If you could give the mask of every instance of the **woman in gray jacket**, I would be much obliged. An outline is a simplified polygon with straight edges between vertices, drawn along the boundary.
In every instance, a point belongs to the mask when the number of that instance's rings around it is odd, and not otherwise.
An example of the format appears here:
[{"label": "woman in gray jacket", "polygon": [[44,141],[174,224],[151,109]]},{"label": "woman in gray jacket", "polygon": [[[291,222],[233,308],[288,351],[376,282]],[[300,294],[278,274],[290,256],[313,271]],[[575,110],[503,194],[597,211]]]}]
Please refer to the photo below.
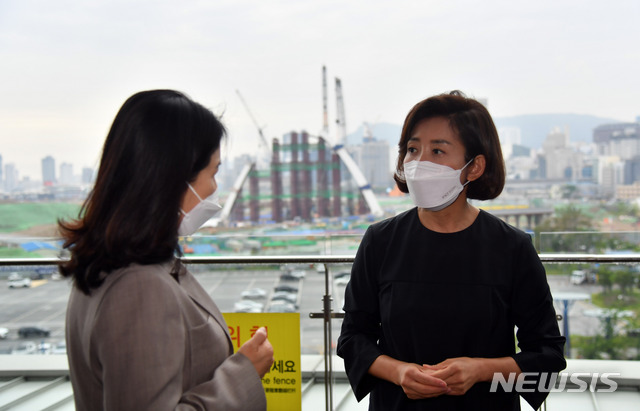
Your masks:
[{"label": "woman in gray jacket", "polygon": [[265,410],[266,401],[261,379],[273,363],[273,350],[262,328],[234,354],[226,323],[214,302],[175,256],[180,255],[178,235],[191,235],[220,208],[207,199],[216,189],[215,175],[220,164],[220,142],[225,134],[224,126],[210,111],[181,93],[169,89],[139,92],[127,100],[118,113],[106,139],[95,185],[76,220],[58,222],[71,258],[60,265],[60,271],[74,282],[67,310],[66,335],[72,384],[77,410]]}]

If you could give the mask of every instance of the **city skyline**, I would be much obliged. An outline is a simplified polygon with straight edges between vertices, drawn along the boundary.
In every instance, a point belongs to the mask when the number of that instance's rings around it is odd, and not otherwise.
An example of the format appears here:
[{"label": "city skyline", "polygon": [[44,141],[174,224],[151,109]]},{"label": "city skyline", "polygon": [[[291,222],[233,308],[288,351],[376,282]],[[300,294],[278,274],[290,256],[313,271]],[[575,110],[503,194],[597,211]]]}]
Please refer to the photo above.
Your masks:
[{"label": "city skyline", "polygon": [[[32,184],[36,184],[44,186],[90,184],[97,169],[89,167],[80,167],[76,168],[74,164],[67,162],[57,162],[54,156],[48,155],[40,159],[40,173],[36,176],[24,175],[20,172],[20,168],[15,162],[7,161],[0,152],[0,190],[10,191],[26,181]],[[6,183],[10,188],[1,186]],[[27,188],[34,188],[32,186]]]},{"label": "city skyline", "polygon": [[474,97],[487,99],[493,117],[543,113],[591,114],[631,122],[640,114],[636,97],[640,92],[640,55],[635,44],[640,32],[635,18],[640,14],[640,3],[628,0],[607,4],[588,4],[575,0],[529,2],[519,5],[502,1],[473,2],[466,0],[447,2],[402,0],[398,2],[364,1],[310,3],[287,1],[264,2],[246,1],[195,2],[145,1],[124,2],[100,0],[89,3],[68,0],[63,8],[51,2],[6,0],[0,4],[0,75],[6,80],[0,86],[0,137],[3,156],[16,164],[24,175],[38,176],[40,159],[48,154],[77,167],[96,167],[109,124],[125,99],[136,91],[153,88],[180,89],[221,116],[230,133],[228,157],[238,156],[244,147],[257,146],[259,138],[255,125],[235,92],[239,89],[267,137],[279,137],[292,130],[304,130],[317,135],[322,128],[321,69],[325,64],[328,72],[330,136],[336,138],[334,76],[342,79],[348,133],[366,122],[401,123],[411,106],[424,97],[457,88]]},{"label": "city skyline", "polygon": [[[4,179],[6,179],[5,191],[10,191],[24,181],[23,188],[33,189],[39,184],[46,186],[84,185],[90,183],[97,171],[97,167],[74,167],[78,165],[67,162],[58,162],[55,157],[48,155],[40,160],[40,171],[36,177],[24,176],[14,162],[5,160],[0,152],[0,190]],[[380,188],[379,182],[391,179],[395,165],[396,153],[389,144],[389,130],[382,130],[382,138],[372,132],[377,125],[366,124],[362,135],[355,133],[348,136],[346,147],[349,152],[364,174],[368,176],[369,183]],[[507,127],[498,129],[508,168],[512,169],[522,166],[523,149],[530,161],[535,159],[530,155],[539,151],[543,156],[551,151],[545,148],[545,142],[557,135],[562,138],[565,146],[571,145],[580,150],[579,146],[586,143],[594,148],[598,145],[597,128],[627,129],[640,127],[640,121],[633,123],[603,123],[593,130],[588,142],[582,141],[571,141],[569,127],[554,126],[544,135],[545,140],[537,147],[535,141],[523,142],[521,136],[521,129],[517,127]],[[223,163],[219,175],[222,188],[229,188],[234,182],[226,180],[239,172],[242,165],[252,158],[260,163],[263,156],[241,153],[233,157],[228,157]],[[369,164],[374,154],[373,148],[385,150],[384,160],[375,160]],[[631,148],[620,155],[624,160],[628,160],[636,150]],[[288,134],[277,138],[281,144],[287,142]],[[393,134],[399,133],[401,126],[385,125],[399,128]],[[388,168],[388,175],[384,176],[384,170]],[[379,167],[383,163],[389,167]],[[515,149],[519,154],[514,153],[514,147],[520,147]],[[363,150],[368,150],[368,154],[364,154]],[[634,140],[635,134],[630,136]]]}]

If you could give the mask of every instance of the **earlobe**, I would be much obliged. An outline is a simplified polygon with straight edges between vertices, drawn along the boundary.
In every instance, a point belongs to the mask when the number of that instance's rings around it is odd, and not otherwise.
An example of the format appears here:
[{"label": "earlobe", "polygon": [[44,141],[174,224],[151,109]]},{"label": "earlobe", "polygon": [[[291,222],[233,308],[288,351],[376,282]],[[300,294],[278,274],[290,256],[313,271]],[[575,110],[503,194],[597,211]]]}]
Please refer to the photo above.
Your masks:
[{"label": "earlobe", "polygon": [[472,181],[476,180],[481,177],[484,173],[486,164],[486,160],[484,155],[477,155],[471,165],[469,172],[467,176],[467,180]]}]

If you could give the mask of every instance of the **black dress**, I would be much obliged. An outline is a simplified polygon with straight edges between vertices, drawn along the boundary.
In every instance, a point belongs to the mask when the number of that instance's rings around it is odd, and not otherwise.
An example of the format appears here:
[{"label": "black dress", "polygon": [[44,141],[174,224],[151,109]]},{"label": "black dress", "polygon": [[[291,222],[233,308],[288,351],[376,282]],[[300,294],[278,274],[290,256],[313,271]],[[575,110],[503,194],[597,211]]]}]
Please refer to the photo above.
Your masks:
[{"label": "black dress", "polygon": [[[336,352],[344,359],[347,374],[358,401],[371,392],[369,410],[520,410],[518,393],[489,392],[490,382],[477,383],[463,396],[443,395],[432,399],[409,400],[400,387],[367,374],[369,367],[379,355],[385,354],[398,360],[420,364],[436,364],[447,359],[461,356],[492,358],[512,356],[523,372],[558,372],[566,367],[563,355],[564,337],[560,336],[555,312],[544,269],[528,235],[481,210],[473,224],[464,230],[454,233],[438,233],[425,228],[419,220],[416,207],[395,217],[370,226],[364,236],[353,265],[351,279],[345,291],[345,316]],[[544,392],[521,394],[536,410],[547,396]],[[517,338],[520,351],[516,354],[514,326],[518,327]]]}]

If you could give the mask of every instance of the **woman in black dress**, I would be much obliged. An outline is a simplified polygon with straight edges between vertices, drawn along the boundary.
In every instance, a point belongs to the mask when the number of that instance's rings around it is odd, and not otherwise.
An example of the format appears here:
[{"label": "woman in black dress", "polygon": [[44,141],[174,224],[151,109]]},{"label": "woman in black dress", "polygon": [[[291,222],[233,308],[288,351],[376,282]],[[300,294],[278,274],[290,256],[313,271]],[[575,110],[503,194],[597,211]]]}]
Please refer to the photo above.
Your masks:
[{"label": "woman in black dress", "polygon": [[[394,217],[372,225],[367,231],[358,250],[345,296],[345,316],[338,344],[338,353],[344,360],[348,377],[358,401],[371,392],[369,410],[520,410],[519,393],[536,409],[548,394],[539,388],[548,373],[558,372],[566,366],[563,354],[564,337],[560,335],[545,272],[528,235],[470,204],[467,199],[486,200],[496,198],[502,191],[505,179],[504,162],[495,125],[483,104],[456,91],[426,99],[414,106],[405,120],[399,144],[399,155],[395,178],[401,191],[408,192],[417,207]],[[497,372],[506,380],[527,372],[527,392],[506,392],[499,387],[491,390],[491,381]]]}]

